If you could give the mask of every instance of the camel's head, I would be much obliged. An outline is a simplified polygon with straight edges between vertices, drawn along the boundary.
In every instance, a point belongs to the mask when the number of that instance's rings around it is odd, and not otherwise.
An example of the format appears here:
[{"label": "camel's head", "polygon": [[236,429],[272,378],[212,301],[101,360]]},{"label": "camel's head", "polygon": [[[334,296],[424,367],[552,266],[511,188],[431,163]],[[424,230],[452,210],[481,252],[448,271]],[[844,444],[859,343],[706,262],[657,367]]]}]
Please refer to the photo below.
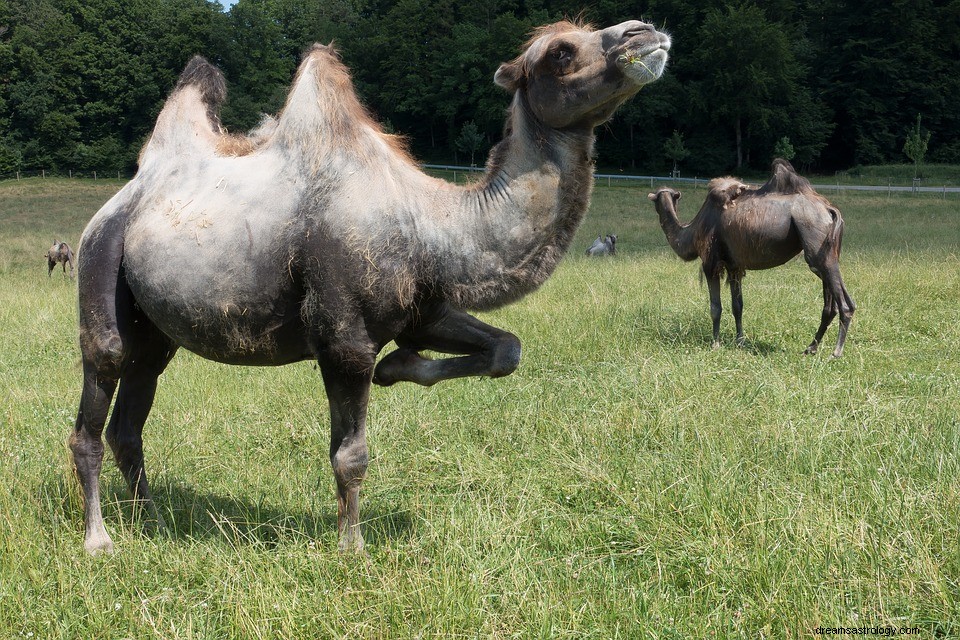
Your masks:
[{"label": "camel's head", "polygon": [[652,25],[637,21],[630,21],[602,30],[595,30],[565,21],[544,27],[537,31],[520,56],[513,61],[501,65],[495,76],[495,83],[512,92],[522,92],[535,116],[551,128],[591,128],[608,120],[622,103],[634,95],[642,86],[658,79],[664,71],[671,42],[669,36],[656,30]]},{"label": "camel's head", "polygon": [[681,192],[669,187],[660,187],[656,192],[648,194],[648,199],[654,202],[656,208],[659,211],[664,205],[669,204],[675,212],[676,208],[676,204],[681,198]]}]

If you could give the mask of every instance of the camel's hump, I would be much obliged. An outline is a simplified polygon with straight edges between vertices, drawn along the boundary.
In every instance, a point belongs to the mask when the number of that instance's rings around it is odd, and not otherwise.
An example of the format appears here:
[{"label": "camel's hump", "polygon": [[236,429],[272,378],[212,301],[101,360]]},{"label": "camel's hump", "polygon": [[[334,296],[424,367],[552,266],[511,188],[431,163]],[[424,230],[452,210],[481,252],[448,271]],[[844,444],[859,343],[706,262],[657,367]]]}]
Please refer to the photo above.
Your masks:
[{"label": "camel's hump", "polygon": [[203,102],[210,108],[216,108],[226,100],[226,83],[221,71],[200,55],[195,55],[189,61],[180,76],[174,90],[175,91],[188,86],[194,86],[199,90]]}]

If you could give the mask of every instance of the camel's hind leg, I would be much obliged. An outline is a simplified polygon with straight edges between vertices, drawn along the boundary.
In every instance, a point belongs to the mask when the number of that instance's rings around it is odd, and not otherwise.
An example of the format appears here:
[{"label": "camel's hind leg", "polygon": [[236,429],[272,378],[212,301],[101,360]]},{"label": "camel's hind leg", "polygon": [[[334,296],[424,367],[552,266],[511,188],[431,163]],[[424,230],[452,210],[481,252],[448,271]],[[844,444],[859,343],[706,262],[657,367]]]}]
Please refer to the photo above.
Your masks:
[{"label": "camel's hind leg", "polygon": [[719,277],[715,275],[706,274],[707,281],[710,300],[710,313],[712,321],[712,326],[713,338],[712,349],[720,349],[720,342],[719,337],[722,312],[721,291],[721,285]]},{"label": "camel's hind leg", "polygon": [[81,484],[84,500],[85,539],[84,546],[86,551],[91,554],[113,551],[113,543],[104,526],[100,503],[99,477],[104,449],[101,435],[113,394],[116,388],[116,379],[100,375],[92,361],[85,357],[83,365],[84,376],[81,400],[74,431],[71,436],[69,444],[72,451],[74,467]]},{"label": "camel's hind leg", "polygon": [[729,282],[731,297],[731,307],[735,322],[736,330],[736,342],[737,346],[742,347],[745,343],[742,320],[743,309],[742,282],[740,278],[730,276]]},{"label": "camel's hind leg", "polygon": [[117,464],[123,475],[134,500],[147,509],[149,516],[159,527],[163,528],[163,522],[153,502],[145,472],[142,442],[142,430],[152,406],[159,376],[174,355],[177,348],[143,316],[131,323],[131,329],[125,338],[129,354],[122,371],[116,402],[106,432],[106,439],[112,450]]},{"label": "camel's hind leg", "polygon": [[833,355],[834,359],[842,356],[846,337],[856,306],[852,298],[847,291],[843,282],[838,265],[834,262],[821,270],[810,268],[822,279],[824,304],[821,316],[821,322],[813,340],[804,353],[811,355],[817,352],[821,341],[833,319],[839,314],[840,320],[840,325],[837,343]]},{"label": "camel's hind leg", "polygon": [[819,345],[829,326],[837,314],[837,306],[834,302],[832,291],[825,280],[823,283],[823,295],[824,303],[821,316],[821,322],[813,340],[803,353],[807,355],[812,355],[817,353]]}]

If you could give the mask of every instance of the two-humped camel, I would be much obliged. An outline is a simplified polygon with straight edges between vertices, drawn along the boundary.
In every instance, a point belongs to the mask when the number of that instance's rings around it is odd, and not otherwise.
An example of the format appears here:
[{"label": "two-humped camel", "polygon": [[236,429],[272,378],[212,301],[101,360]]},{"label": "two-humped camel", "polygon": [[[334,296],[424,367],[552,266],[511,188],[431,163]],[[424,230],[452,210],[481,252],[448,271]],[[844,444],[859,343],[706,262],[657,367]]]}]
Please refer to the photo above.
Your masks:
[{"label": "two-humped camel", "polygon": [[856,307],[844,284],[839,267],[839,262],[844,226],[840,211],[816,191],[786,160],[777,159],[773,162],[771,179],[759,189],[752,189],[735,178],[726,177],[713,180],[708,186],[709,193],[697,216],[687,224],[680,224],[676,208],[680,192],[665,186],[647,196],[654,203],[662,228],[671,247],[685,262],[701,258],[703,272],[708,284],[713,332],[713,347],[718,348],[721,312],[720,281],[725,271],[729,284],[738,345],[744,342],[742,323],[742,280],[746,270],[766,269],[782,265],[801,252],[810,269],[822,280],[824,301],[820,326],[805,353],[814,354],[834,317],[840,316],[839,334],[833,357],[841,357],[849,325]]},{"label": "two-humped camel", "polygon": [[[316,45],[305,54],[282,113],[246,138],[225,134],[216,115],[226,93],[222,75],[200,57],[190,62],[166,103],[141,154],[138,174],[91,219],[79,246],[80,337],[84,378],[80,407],[70,445],[85,499],[85,548],[90,554],[113,549],[100,512],[99,477],[104,449],[101,436],[115,390],[119,389],[105,437],[133,494],[156,516],[145,474],[141,435],[161,374],[179,347],[228,364],[277,365],[312,359],[319,364],[329,402],[331,421],[330,457],[337,486],[340,549],[361,549],[358,496],[368,463],[365,425],[371,382],[387,385],[406,380],[426,385],[461,376],[505,376],[519,366],[520,342],[514,335],[486,324],[463,311],[490,309],[515,301],[542,285],[567,250],[588,206],[593,182],[594,127],[610,118],[618,106],[663,73],[671,40],[648,24],[633,20],[598,31],[563,22],[539,29],[518,58],[499,67],[493,80],[512,95],[503,139],[491,152],[484,180],[464,188],[425,175],[396,140],[383,132],[358,101],[348,71],[331,48]],[[461,356],[434,360],[419,355],[425,349]],[[376,364],[377,353],[392,340],[399,347]]]}]

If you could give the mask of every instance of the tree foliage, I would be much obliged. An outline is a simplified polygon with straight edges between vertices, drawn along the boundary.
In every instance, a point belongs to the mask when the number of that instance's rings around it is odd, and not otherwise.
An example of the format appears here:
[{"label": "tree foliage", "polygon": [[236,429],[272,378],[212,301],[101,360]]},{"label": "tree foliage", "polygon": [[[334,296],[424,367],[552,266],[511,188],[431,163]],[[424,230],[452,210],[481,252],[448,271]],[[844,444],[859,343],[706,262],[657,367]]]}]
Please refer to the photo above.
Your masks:
[{"label": "tree foliage", "polygon": [[[579,14],[582,4],[560,0],[461,2],[441,0],[240,0],[228,11],[208,0],[0,0],[0,174],[20,169],[130,170],[165,98],[190,55],[201,53],[220,66],[229,80],[229,98],[221,116],[234,131],[255,126],[262,114],[279,111],[302,51],[313,42],[335,43],[352,72],[359,92],[374,113],[412,141],[416,155],[427,160],[448,160],[459,151],[475,153],[499,137],[509,97],[491,81],[498,64],[514,57],[534,26]],[[903,113],[920,113],[927,128],[938,132],[926,155],[939,161],[960,163],[960,73],[960,5],[954,0],[893,0],[883,3],[852,3],[833,0],[647,0],[643,17],[674,36],[672,59],[666,77],[644,90],[598,132],[599,162],[613,169],[660,172],[681,161],[698,175],[713,175],[740,167],[764,168],[776,143],[787,137],[800,167],[830,170],[858,164],[896,161],[907,142],[902,127]],[[621,2],[597,0],[581,17],[601,27],[634,17]],[[462,138],[470,122],[477,130],[469,151]],[[675,157],[678,133],[686,158]]]}]

